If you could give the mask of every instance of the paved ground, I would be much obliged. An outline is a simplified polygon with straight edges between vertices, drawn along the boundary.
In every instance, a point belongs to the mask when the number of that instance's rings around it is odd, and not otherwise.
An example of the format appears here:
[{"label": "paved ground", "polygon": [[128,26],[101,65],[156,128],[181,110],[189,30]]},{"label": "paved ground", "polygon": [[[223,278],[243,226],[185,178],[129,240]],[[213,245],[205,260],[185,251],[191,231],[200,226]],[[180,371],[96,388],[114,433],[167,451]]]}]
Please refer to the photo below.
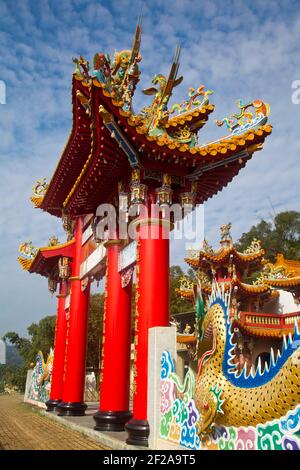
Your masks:
[{"label": "paved ground", "polygon": [[93,450],[102,450],[108,448],[99,444],[93,440],[79,432],[71,429],[58,422],[49,419],[45,416],[41,415],[38,410],[33,410],[30,405],[22,403],[23,396],[19,395],[0,395],[0,449],[9,450]]}]

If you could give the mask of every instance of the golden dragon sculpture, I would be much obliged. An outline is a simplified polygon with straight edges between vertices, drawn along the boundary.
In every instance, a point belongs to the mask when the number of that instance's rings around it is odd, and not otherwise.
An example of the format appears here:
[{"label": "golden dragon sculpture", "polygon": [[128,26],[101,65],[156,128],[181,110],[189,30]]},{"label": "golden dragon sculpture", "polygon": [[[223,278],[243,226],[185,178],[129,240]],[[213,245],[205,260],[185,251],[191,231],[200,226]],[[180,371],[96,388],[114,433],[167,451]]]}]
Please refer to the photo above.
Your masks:
[{"label": "golden dragon sculpture", "polygon": [[244,368],[241,372],[237,371],[234,362],[234,347],[232,327],[228,314],[229,308],[229,294],[222,293],[218,285],[214,285],[210,306],[202,322],[202,337],[212,339],[212,348],[203,355],[199,362],[198,374],[196,379],[194,400],[200,414],[200,419],[197,425],[199,435],[204,435],[211,432],[220,425],[229,426],[254,426],[283,416],[298,405],[300,401],[300,336],[297,324],[295,324],[294,334],[283,338],[282,350],[276,352],[276,358],[272,347],[270,354],[270,364],[262,368],[259,360],[257,370]]}]

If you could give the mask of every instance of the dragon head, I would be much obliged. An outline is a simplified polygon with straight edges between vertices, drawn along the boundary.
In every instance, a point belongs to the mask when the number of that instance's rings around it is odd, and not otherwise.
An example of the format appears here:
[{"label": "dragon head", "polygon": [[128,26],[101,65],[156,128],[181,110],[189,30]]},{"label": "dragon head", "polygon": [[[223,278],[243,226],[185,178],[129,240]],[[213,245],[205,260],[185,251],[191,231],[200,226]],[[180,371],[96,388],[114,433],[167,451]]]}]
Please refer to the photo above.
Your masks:
[{"label": "dragon head", "polygon": [[157,84],[159,84],[162,89],[166,84],[167,81],[165,76],[161,74],[158,74],[154,76],[152,80],[152,83],[156,85]]}]

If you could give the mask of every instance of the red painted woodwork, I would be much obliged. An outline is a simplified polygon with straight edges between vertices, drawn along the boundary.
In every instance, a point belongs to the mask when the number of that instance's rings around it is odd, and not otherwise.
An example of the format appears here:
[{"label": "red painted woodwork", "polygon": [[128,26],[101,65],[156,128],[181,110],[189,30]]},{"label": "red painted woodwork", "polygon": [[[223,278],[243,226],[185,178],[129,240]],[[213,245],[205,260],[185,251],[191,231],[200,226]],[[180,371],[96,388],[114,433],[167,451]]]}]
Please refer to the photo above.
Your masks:
[{"label": "red painted woodwork", "polygon": [[[300,312],[296,312],[284,314],[280,314],[274,313],[274,314],[240,311],[240,324],[243,326],[248,326],[252,327],[261,328],[279,329],[290,328],[293,332],[295,323],[300,317]],[[257,321],[251,321],[246,317],[255,318]]]},{"label": "red painted woodwork", "polygon": [[117,240],[111,240],[107,245],[107,268],[104,331],[100,394],[100,411],[129,411],[129,405],[130,373],[131,325],[131,298],[132,282],[126,287],[122,289],[121,280],[121,276],[118,270],[118,256],[121,246]]},{"label": "red painted woodwork", "polygon": [[138,229],[138,246],[137,277],[138,287],[136,343],[135,380],[135,388],[133,414],[133,419],[138,420],[147,420],[147,396],[148,374],[148,331],[150,327],[169,326],[169,228],[163,224],[163,220],[158,220],[144,219],[144,221],[140,220],[140,225]]},{"label": "red painted woodwork", "polygon": [[65,310],[65,300],[67,293],[67,285],[66,281],[61,281],[60,286],[58,298],[58,305],[55,336],[54,355],[51,388],[50,396],[50,400],[62,400],[63,392],[64,359],[65,355],[66,338],[67,322]]},{"label": "red painted woodwork", "polygon": [[80,271],[82,244],[82,229],[83,225],[82,218],[80,217],[76,219],[75,238],[75,246],[72,270],[70,298],[70,315],[68,336],[67,340],[66,365],[65,378],[63,394],[63,402],[82,402],[84,397],[85,373],[86,358],[87,336],[88,311],[90,287],[89,283],[83,292],[81,286]]}]

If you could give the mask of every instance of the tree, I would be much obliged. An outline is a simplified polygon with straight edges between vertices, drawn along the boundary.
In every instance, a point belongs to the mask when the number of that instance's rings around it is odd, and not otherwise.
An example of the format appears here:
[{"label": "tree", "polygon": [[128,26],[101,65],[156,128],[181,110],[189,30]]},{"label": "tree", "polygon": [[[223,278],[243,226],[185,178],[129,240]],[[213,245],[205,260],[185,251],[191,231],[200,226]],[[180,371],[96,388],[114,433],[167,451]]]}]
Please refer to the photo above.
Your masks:
[{"label": "tree", "polygon": [[170,269],[170,314],[173,315],[177,313],[186,312],[192,310],[193,306],[190,301],[181,298],[175,290],[180,287],[180,278],[185,274],[180,266],[171,266]]},{"label": "tree", "polygon": [[[26,370],[33,361],[34,363],[38,351],[41,351],[46,359],[51,347],[53,347],[54,343],[56,320],[56,316],[47,316],[39,321],[39,323],[33,323],[27,328],[30,338],[24,338],[15,332],[9,332],[4,335],[3,339],[8,341],[15,346],[25,363]],[[87,366],[91,368],[95,373],[96,380],[98,380],[99,374],[99,365],[103,332],[104,295],[105,294],[93,294],[90,299],[88,327]]]},{"label": "tree", "polygon": [[26,338],[20,337],[18,333],[14,332],[8,332],[4,335],[3,339],[8,341],[16,347],[21,356],[24,360],[27,367],[34,361],[38,351],[41,351],[46,359],[51,347],[54,345],[55,328],[56,322],[56,316],[47,316],[39,321],[39,323],[33,323],[27,328],[30,338]]},{"label": "tree", "polygon": [[99,387],[99,378],[100,376],[99,371],[100,367],[101,350],[103,335],[103,323],[105,294],[92,294],[90,298],[89,312],[88,327],[88,336],[87,359],[87,367],[91,367],[96,377],[97,390]]},{"label": "tree", "polygon": [[27,372],[27,368],[14,365],[7,365],[9,364],[4,365],[0,364],[0,393],[4,393],[6,386],[12,387],[20,392],[24,392]]},{"label": "tree", "polygon": [[237,250],[242,251],[246,249],[254,238],[260,239],[265,252],[265,257],[271,261],[274,262],[278,253],[282,253],[286,259],[300,260],[300,212],[292,211],[280,212],[275,216],[272,222],[261,220],[256,226],[252,226],[250,230],[242,234],[242,235],[236,244]]}]

